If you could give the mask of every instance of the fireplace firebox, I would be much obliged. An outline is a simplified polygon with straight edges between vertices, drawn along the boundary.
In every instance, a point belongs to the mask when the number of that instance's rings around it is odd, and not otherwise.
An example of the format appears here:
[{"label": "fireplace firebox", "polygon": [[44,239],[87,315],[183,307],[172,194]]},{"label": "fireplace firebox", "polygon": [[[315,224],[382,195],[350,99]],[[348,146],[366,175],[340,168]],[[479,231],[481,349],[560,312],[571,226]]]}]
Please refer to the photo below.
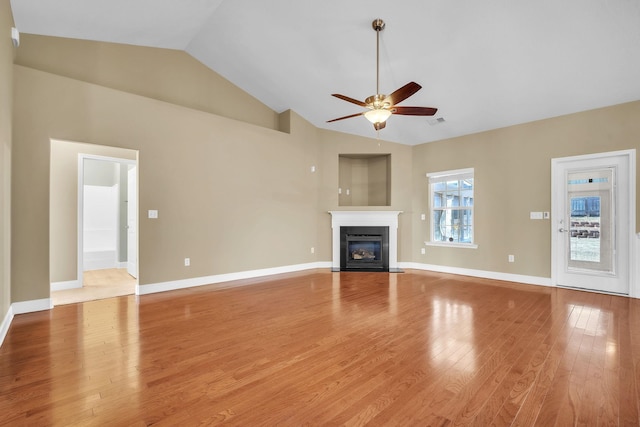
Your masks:
[{"label": "fireplace firebox", "polygon": [[340,271],[389,271],[389,232],[388,227],[371,227],[349,226],[340,228],[341,260]]}]

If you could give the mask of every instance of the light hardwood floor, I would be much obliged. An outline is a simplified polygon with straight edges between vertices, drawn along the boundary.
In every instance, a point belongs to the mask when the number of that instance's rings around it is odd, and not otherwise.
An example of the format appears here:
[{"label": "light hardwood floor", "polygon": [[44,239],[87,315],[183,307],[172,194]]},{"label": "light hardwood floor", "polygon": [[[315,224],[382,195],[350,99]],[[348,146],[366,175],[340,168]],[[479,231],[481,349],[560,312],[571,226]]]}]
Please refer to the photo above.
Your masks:
[{"label": "light hardwood floor", "polygon": [[241,282],[245,286],[219,290],[203,287],[142,296],[129,296],[56,307],[52,310],[15,316],[0,353],[0,424],[5,425],[212,425],[223,423],[246,426],[275,425],[519,425],[560,426],[583,425],[640,425],[640,300],[599,294],[416,271],[399,274],[373,273],[336,273],[320,270]]},{"label": "light hardwood floor", "polygon": [[52,301],[54,306],[66,304],[83,302],[101,299],[134,294],[135,292],[136,279],[128,274],[126,269],[103,269],[101,270],[92,270],[83,272],[83,287],[81,288],[64,290],[51,292]]}]

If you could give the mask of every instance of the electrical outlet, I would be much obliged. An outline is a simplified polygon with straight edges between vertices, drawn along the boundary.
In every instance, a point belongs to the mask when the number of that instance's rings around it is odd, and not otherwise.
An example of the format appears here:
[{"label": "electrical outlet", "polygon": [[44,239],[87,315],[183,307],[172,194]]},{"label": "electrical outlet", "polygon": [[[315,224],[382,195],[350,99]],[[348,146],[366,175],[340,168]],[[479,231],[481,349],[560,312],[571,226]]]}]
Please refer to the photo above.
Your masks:
[{"label": "electrical outlet", "polygon": [[421,253],[422,255],[426,254],[426,252],[425,248],[421,248]]},{"label": "electrical outlet", "polygon": [[190,258],[185,258],[184,261],[184,265],[186,266],[190,266]]},{"label": "electrical outlet", "polygon": [[421,214],[421,219],[422,221],[426,220],[426,214],[422,213],[424,214]]},{"label": "electrical outlet", "polygon": [[313,247],[312,246],[310,250],[311,254],[314,254],[315,252],[315,248]]},{"label": "electrical outlet", "polygon": [[515,262],[515,258],[514,255],[508,255],[508,262],[512,263]]}]

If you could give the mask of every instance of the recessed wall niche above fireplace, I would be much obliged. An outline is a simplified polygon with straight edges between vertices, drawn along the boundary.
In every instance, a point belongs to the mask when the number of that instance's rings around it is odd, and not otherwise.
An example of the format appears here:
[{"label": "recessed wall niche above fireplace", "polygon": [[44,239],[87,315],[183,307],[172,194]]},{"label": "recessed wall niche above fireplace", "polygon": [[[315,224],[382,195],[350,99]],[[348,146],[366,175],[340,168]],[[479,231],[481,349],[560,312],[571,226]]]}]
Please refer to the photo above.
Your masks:
[{"label": "recessed wall niche above fireplace", "polygon": [[397,260],[397,239],[398,217],[401,211],[330,211],[332,218],[332,271],[380,271],[399,272]]},{"label": "recessed wall niche above fireplace", "polygon": [[338,159],[338,206],[391,206],[391,154],[339,154]]}]

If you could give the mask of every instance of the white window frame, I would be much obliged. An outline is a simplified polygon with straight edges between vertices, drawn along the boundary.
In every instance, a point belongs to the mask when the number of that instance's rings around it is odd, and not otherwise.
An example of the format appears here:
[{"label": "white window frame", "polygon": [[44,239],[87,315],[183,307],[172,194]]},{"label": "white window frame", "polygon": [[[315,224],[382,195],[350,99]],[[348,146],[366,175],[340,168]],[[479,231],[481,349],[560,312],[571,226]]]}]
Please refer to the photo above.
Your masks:
[{"label": "white window frame", "polygon": [[[475,249],[479,246],[475,242],[475,235],[474,206],[460,206],[459,210],[472,210],[471,221],[471,228],[473,231],[471,243],[457,242],[449,242],[434,239],[435,233],[435,225],[433,220],[435,208],[433,203],[434,197],[434,193],[433,188],[436,183],[454,180],[461,180],[471,178],[473,179],[473,193],[475,198],[475,189],[476,183],[474,173],[474,168],[467,168],[463,169],[427,173],[429,192],[429,220],[430,224],[429,231],[429,241],[425,241],[425,245],[432,246],[438,246],[455,247]],[[475,205],[475,200],[473,204]]]}]

